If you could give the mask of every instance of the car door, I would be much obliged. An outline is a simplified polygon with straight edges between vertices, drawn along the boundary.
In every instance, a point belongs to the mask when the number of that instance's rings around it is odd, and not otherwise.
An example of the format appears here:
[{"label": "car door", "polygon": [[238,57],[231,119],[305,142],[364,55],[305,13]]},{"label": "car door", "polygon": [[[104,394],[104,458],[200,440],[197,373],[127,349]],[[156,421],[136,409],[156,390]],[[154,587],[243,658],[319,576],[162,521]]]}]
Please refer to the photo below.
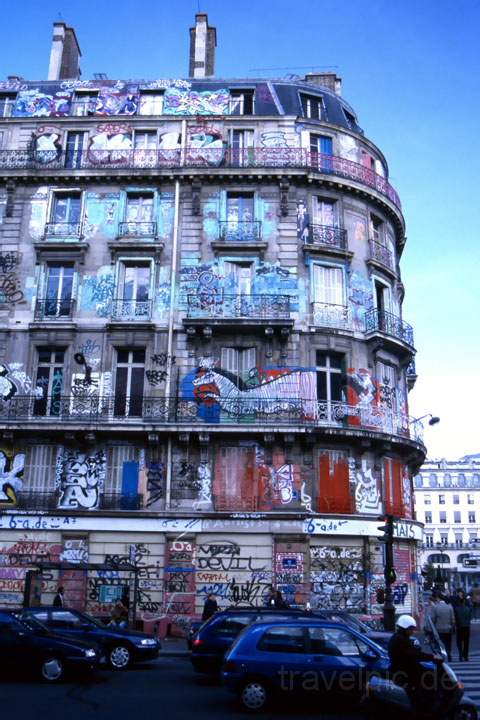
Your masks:
[{"label": "car door", "polygon": [[6,613],[0,613],[0,667],[7,667],[13,666],[20,667],[28,663],[28,659],[32,660],[32,649],[30,646],[28,635],[28,629],[10,615]]},{"label": "car door", "polygon": [[223,655],[229,648],[241,631],[252,622],[254,616],[246,613],[235,615],[227,615],[217,624],[212,629],[212,643],[214,646],[213,651]]},{"label": "car door", "polygon": [[257,646],[257,651],[252,659],[253,661],[249,666],[251,671],[268,677],[277,690],[284,692],[302,692],[307,673],[311,672],[311,663],[307,645],[307,631],[303,625],[290,625],[273,625],[267,629],[261,638]]},{"label": "car door", "polygon": [[91,639],[94,626],[81,616],[72,610],[60,608],[55,608],[49,611],[48,616],[47,626],[52,632],[66,636],[74,640],[86,641]]}]

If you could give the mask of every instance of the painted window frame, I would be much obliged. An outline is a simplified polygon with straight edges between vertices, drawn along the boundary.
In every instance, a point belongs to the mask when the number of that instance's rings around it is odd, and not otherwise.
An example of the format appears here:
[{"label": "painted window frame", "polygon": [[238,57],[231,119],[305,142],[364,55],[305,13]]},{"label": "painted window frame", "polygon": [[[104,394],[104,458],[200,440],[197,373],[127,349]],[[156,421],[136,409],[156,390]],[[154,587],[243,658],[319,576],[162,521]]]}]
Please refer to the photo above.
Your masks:
[{"label": "painted window frame", "polygon": [[300,92],[300,103],[302,111],[302,117],[311,120],[319,120],[317,121],[325,120],[325,104],[323,95],[317,95],[313,93]]},{"label": "painted window frame", "polygon": [[[96,107],[99,96],[99,90],[83,89],[79,89],[75,90],[72,103],[73,107],[72,108],[73,112],[70,113],[71,116],[80,117],[90,117],[96,115]],[[74,112],[82,107],[85,109],[85,112]],[[88,102],[84,102],[84,100],[88,100]]]},{"label": "painted window frame", "polygon": [[[163,115],[164,105],[164,97],[165,93],[164,90],[141,90],[140,93],[138,108],[138,116],[147,117],[152,117],[159,116]],[[154,98],[153,107],[156,109],[157,102],[158,103],[160,112],[147,112],[142,112],[143,106],[147,103],[142,102],[149,98]]]},{"label": "painted window frame", "polygon": [[[127,300],[120,293],[125,291],[125,271],[127,267],[148,267],[150,271],[149,275],[148,296],[147,300],[151,302],[154,296],[155,280],[155,263],[154,258],[138,256],[133,257],[127,256],[121,256],[117,258],[115,274],[115,298],[120,300],[123,299]],[[129,300],[133,300],[137,298],[132,298]]]},{"label": "painted window frame", "polygon": [[[80,197],[80,207],[78,224],[82,226],[85,209],[86,197],[86,193],[81,188],[76,187],[72,188],[51,188],[49,194],[47,205],[47,214],[46,212],[47,222],[54,223],[61,222],[55,220],[54,216],[56,204],[59,198],[68,196],[73,197],[74,195]],[[64,221],[69,225],[70,221]]]},{"label": "painted window frame", "polygon": [[[65,314],[56,313],[47,315],[47,317],[68,317],[71,313],[71,309],[76,298],[78,285],[78,272],[75,261],[50,260],[45,261],[41,277],[40,296],[45,304],[45,306],[50,299],[60,306],[61,301],[69,304],[69,311]],[[49,298],[48,295],[51,272],[55,268],[59,268],[63,271],[66,269],[73,269],[70,298],[62,297],[65,272],[61,273],[59,285],[56,298]]]},{"label": "painted window frame", "polygon": [[[124,347],[116,346],[115,348],[113,384],[115,401],[113,411],[114,417],[131,418],[142,418],[143,412],[143,403],[145,396],[145,379],[146,353],[147,349],[145,346],[139,347],[126,346]],[[138,401],[132,402],[132,398],[138,398],[131,393],[132,385],[132,374],[134,369],[139,369],[143,368],[142,394],[138,405]],[[122,384],[122,389],[126,390],[122,395],[117,391],[118,369],[127,368],[126,385]],[[144,355],[143,362],[133,360],[133,353],[142,351]],[[118,356],[120,351],[125,351],[129,354],[127,361],[119,361]],[[140,411],[139,415],[136,411],[137,407]],[[133,407],[133,413],[130,411]],[[123,412],[121,411],[123,406]]]},{"label": "painted window frame", "polygon": [[333,304],[337,305],[339,303],[329,303],[326,301],[316,299],[316,287],[315,268],[320,267],[326,269],[339,270],[341,271],[342,285],[342,300],[341,307],[347,307],[347,281],[345,265],[339,262],[336,262],[324,260],[312,260],[310,264],[310,291],[311,303],[316,302],[328,304]]},{"label": "painted window frame", "polygon": [[[158,206],[158,193],[154,190],[138,190],[134,189],[130,190],[125,190],[124,198],[123,217],[125,223],[154,223],[157,216]],[[131,200],[143,198],[151,198],[152,202],[152,210],[150,219],[128,219],[129,207]]]},{"label": "painted window frame", "polygon": [[[255,116],[255,87],[246,87],[244,88],[229,88],[229,115],[248,116]],[[236,107],[235,102],[238,98],[239,102],[239,112],[233,112]],[[247,109],[244,107],[248,105]]]},{"label": "painted window frame", "polygon": [[[346,376],[347,358],[346,353],[333,351],[327,348],[324,349],[318,348],[315,351],[315,364],[314,364],[316,379],[316,389],[317,401],[323,403],[327,403],[328,407],[331,407],[332,403],[346,403],[346,397],[345,389],[346,385]],[[332,375],[336,377],[340,376],[340,397],[337,399],[332,399]],[[326,398],[319,398],[318,393],[318,380],[319,373],[324,373],[325,376]],[[320,352],[326,355],[326,365],[320,365],[318,358]],[[340,367],[332,367],[332,356],[340,360]]]},{"label": "painted window frame", "polygon": [[[56,417],[61,416],[62,406],[61,399],[64,394],[66,383],[66,371],[68,347],[64,346],[50,346],[38,345],[35,349],[36,353],[35,362],[35,382],[32,384],[36,387],[42,387],[43,391],[42,397],[34,399],[33,414],[38,417]],[[39,370],[45,368],[49,368],[47,385],[40,381]],[[61,368],[61,389],[54,388],[55,371]],[[40,360],[40,354],[50,352],[50,360]],[[56,358],[57,353],[63,353],[63,358],[58,361]],[[60,402],[59,406],[55,407],[55,401]]]}]

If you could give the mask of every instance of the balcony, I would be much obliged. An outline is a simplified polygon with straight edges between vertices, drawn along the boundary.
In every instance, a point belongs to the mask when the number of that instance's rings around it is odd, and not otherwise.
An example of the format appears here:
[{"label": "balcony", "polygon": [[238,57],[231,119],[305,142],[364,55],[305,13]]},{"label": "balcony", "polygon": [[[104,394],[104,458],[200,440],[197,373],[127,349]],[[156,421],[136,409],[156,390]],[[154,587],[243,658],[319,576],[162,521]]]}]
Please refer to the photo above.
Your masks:
[{"label": "balcony", "polygon": [[257,243],[261,241],[262,237],[262,222],[253,220],[251,221],[219,221],[219,240],[224,243]]},{"label": "balcony", "polygon": [[395,341],[398,341],[408,346],[410,353],[414,347],[413,328],[399,317],[390,312],[376,308],[368,311],[365,315],[365,333],[370,336],[378,334],[387,339],[391,338]]},{"label": "balcony", "polygon": [[398,195],[387,179],[365,166],[337,156],[312,153],[300,148],[249,148],[242,150],[231,148],[209,150],[205,148],[186,147],[184,153],[177,149],[169,150],[160,149],[144,150],[122,149],[107,150],[95,149],[80,153],[40,154],[27,149],[21,150],[0,150],[0,174],[7,175],[16,171],[30,170],[50,172],[78,170],[94,171],[99,170],[171,170],[177,168],[190,168],[212,172],[215,168],[226,169],[232,168],[265,169],[275,169],[294,168],[308,172],[317,172],[347,179],[369,188],[388,198],[397,208],[401,209],[401,203]]},{"label": "balcony", "polygon": [[[14,507],[18,510],[39,510],[47,511],[62,508],[61,501],[61,495],[56,491],[32,491],[28,490],[22,490],[17,493],[17,501]],[[137,510],[143,508],[143,496],[138,494],[127,495],[107,493],[99,495],[99,502],[98,509],[111,510]]]},{"label": "balcony", "polygon": [[347,330],[352,330],[352,325],[350,313],[348,306],[325,303],[317,302],[312,302],[312,307],[311,320],[313,325],[317,327],[322,327]]},{"label": "balcony", "polygon": [[45,226],[44,236],[46,240],[71,239],[80,239],[81,233],[81,223],[77,222],[48,222]]},{"label": "balcony", "polygon": [[55,299],[44,299],[42,300],[37,300],[35,305],[34,318],[37,321],[64,321],[72,319],[74,305],[74,301],[70,299],[63,299],[59,300]]},{"label": "balcony", "polygon": [[118,234],[119,238],[124,238],[128,240],[134,238],[139,238],[143,240],[149,239],[153,240],[156,236],[157,232],[157,223],[148,221],[138,222],[127,221],[127,222],[119,222],[119,230]]},{"label": "balcony", "polygon": [[111,321],[116,322],[141,322],[150,321],[152,316],[152,300],[147,300],[115,299],[111,301]]},{"label": "balcony", "polygon": [[387,269],[393,273],[396,273],[394,256],[388,247],[377,241],[370,239],[369,243],[370,247],[370,254],[369,261],[377,264]]},{"label": "balcony", "polygon": [[268,335],[273,334],[275,327],[281,328],[282,335],[288,336],[290,329],[293,325],[293,320],[290,316],[290,308],[291,298],[287,295],[226,295],[219,292],[210,294],[187,295],[187,301],[186,316],[183,321],[189,335],[194,334],[196,326],[203,326],[203,335],[211,335],[213,326],[222,326],[223,331],[227,328],[237,332],[240,326],[258,330],[259,328]]},{"label": "balcony", "polygon": [[347,237],[346,230],[335,226],[328,226],[313,223],[315,224],[310,224],[309,231],[309,236],[305,239],[304,250],[309,250],[318,248],[321,249],[347,251]]}]

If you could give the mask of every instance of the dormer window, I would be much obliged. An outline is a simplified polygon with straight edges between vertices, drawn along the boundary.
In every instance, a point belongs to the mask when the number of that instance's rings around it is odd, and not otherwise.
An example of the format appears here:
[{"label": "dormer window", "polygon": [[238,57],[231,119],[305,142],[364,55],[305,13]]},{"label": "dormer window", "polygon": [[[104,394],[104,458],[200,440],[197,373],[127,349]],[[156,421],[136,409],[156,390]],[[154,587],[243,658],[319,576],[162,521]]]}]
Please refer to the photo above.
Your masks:
[{"label": "dormer window", "polygon": [[74,101],[72,104],[72,110],[71,114],[75,116],[82,116],[80,117],[90,116],[95,114],[98,96],[98,93],[94,92],[75,92]]},{"label": "dormer window", "polygon": [[355,116],[347,110],[344,108],[342,108],[348,127],[353,130],[356,130],[357,126],[357,122]]},{"label": "dormer window", "polygon": [[164,97],[163,93],[158,92],[148,92],[142,93],[140,97],[139,114],[142,115],[162,115],[163,111]]},{"label": "dormer window", "polygon": [[230,90],[230,115],[254,115],[254,91],[246,89],[244,90]]},{"label": "dormer window", "polygon": [[301,102],[302,106],[303,116],[310,119],[321,120],[324,114],[324,108],[323,97],[311,95],[303,94],[301,96]]},{"label": "dormer window", "polygon": [[16,94],[0,94],[0,117],[11,117],[15,103]]}]

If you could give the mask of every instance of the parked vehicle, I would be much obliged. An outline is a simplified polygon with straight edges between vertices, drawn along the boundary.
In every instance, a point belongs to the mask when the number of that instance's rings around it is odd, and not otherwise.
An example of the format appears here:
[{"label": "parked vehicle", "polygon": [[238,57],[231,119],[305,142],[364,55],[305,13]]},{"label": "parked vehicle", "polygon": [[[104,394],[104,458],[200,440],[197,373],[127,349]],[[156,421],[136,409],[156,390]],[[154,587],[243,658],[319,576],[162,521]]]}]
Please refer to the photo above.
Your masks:
[{"label": "parked vehicle", "polygon": [[[474,700],[464,695],[463,686],[459,681],[455,673],[447,663],[444,662],[436,666],[432,663],[423,663],[425,670],[437,673],[437,684],[438,690],[436,696],[432,695],[432,718],[441,718],[441,720],[477,720],[478,714]],[[403,720],[412,720],[416,718],[425,718],[425,714],[420,715],[414,711],[409,696],[404,688],[396,685],[389,679],[377,677],[372,677],[367,684],[367,691],[363,706],[371,718],[396,718]]]},{"label": "parked vehicle", "polygon": [[263,710],[272,697],[286,695],[291,697],[314,693],[322,697],[322,707],[327,703],[353,705],[359,703],[364,694],[368,680],[372,673],[385,675],[389,666],[389,658],[385,650],[348,626],[339,622],[328,622],[311,617],[300,622],[287,618],[281,621],[259,622],[252,624],[241,633],[226,655],[222,670],[222,677],[227,688],[239,697],[244,709],[251,711]]},{"label": "parked vehicle", "polygon": [[393,633],[376,629],[365,623],[357,614],[343,610],[320,610],[314,611],[314,615],[329,620],[343,622],[382,647],[387,648],[390,639]]},{"label": "parked vehicle", "polygon": [[78,672],[80,669],[90,671],[95,670],[98,666],[100,658],[100,650],[91,643],[85,643],[80,640],[60,638],[49,632],[43,624],[32,619],[22,618],[16,613],[9,610],[0,610],[0,665],[5,668],[18,669],[23,674],[29,670],[35,675],[47,682],[53,683],[62,680],[68,671]]},{"label": "parked vehicle", "polygon": [[120,670],[126,668],[133,662],[140,662],[156,658],[161,648],[161,644],[157,638],[142,632],[107,626],[87,614],[71,608],[47,607],[30,607],[22,611],[22,617],[27,618],[32,617],[41,621],[51,632],[67,637],[84,641],[97,643],[102,649],[102,658],[108,662],[112,668]]}]

